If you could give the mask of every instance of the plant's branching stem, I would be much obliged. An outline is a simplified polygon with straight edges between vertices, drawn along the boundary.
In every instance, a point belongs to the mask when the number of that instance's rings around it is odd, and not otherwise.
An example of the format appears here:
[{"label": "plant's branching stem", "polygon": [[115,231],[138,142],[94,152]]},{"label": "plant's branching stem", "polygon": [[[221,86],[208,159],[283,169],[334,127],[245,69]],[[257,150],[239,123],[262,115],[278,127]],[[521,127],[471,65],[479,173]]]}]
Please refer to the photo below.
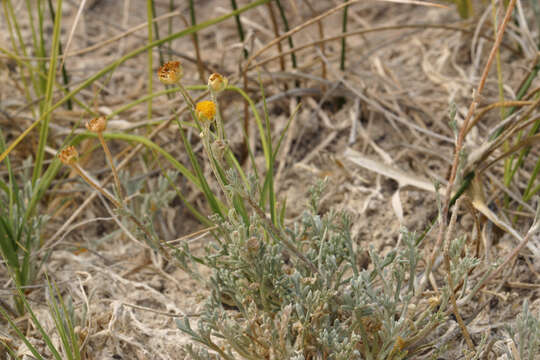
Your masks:
[{"label": "plant's branching stem", "polygon": [[455,207],[447,230],[447,234],[444,249],[444,260],[446,268],[447,274],[447,278],[449,289],[450,295],[450,299],[452,306],[452,311],[459,325],[467,344],[471,351],[475,352],[475,347],[461,315],[460,315],[456,300],[453,278],[452,279],[451,267],[450,254],[451,238],[456,221],[459,207],[461,201],[459,200]]},{"label": "plant's branching stem", "polygon": [[264,222],[270,231],[295,255],[304,262],[310,267],[312,271],[320,275],[318,268],[297,249],[296,246],[287,239],[278,228],[275,227],[273,223],[269,220],[261,208],[248,196],[242,196],[249,204],[255,211],[258,215]]}]

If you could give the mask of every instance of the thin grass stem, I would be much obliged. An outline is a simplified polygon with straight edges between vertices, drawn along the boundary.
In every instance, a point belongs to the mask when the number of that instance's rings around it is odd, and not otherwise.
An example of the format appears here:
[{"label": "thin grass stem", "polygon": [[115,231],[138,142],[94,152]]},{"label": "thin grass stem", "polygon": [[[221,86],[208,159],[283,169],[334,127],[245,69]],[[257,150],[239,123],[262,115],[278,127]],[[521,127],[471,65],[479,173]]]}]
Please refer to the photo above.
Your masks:
[{"label": "thin grass stem", "polygon": [[32,179],[32,184],[34,185],[42,174],[43,161],[48,135],[48,130],[51,113],[49,110],[52,106],[53,87],[55,83],[56,73],[56,67],[58,56],[58,51],[60,39],[62,12],[62,0],[57,0],[57,8],[56,13],[57,15],[54,22],[53,35],[51,50],[51,59],[49,63],[49,70],[44,93],[45,93],[45,97],[42,108],[45,115],[41,127],[36,157]]},{"label": "thin grass stem", "polygon": [[[283,23],[285,31],[288,32],[290,31],[288,20],[285,14],[285,10],[283,6],[282,5],[280,0],[275,0],[279,10]],[[292,37],[292,35],[290,35],[286,38],[288,39],[289,46],[292,52],[291,53],[291,58],[292,66],[295,70],[297,67],[297,61],[296,56],[294,50],[294,45]]]},{"label": "thin grass stem", "polygon": [[[235,19],[237,30],[240,40],[243,44],[245,40],[245,36],[243,26],[240,19],[239,14],[235,14]],[[233,9],[233,12],[237,12],[238,8],[236,1],[237,0],[231,0],[231,5]],[[244,58],[247,59],[249,54],[247,50],[244,46],[243,49]]]},{"label": "thin grass stem", "polygon": [[[196,56],[197,64],[200,80],[205,79],[205,72],[201,56],[199,40],[197,31],[192,34],[193,42]],[[191,26],[196,26],[197,24],[195,7],[194,0],[189,0],[190,17],[191,21]]]},{"label": "thin grass stem", "polygon": [[[61,71],[62,72],[63,90],[66,94],[69,93],[69,80],[70,78],[67,72],[66,65],[65,67],[65,62],[62,62]],[[48,0],[48,4],[50,15],[52,20],[55,21],[56,15],[53,7],[52,0]],[[63,56],[62,44],[63,43],[59,42],[58,49],[58,56],[61,57]],[[68,110],[72,110],[73,108],[73,104],[71,99],[69,99],[66,104],[66,106]]]},{"label": "thin grass stem", "polygon": [[[340,65],[340,69],[341,71],[345,71],[346,51],[346,37],[342,37],[341,40],[341,46]],[[343,9],[342,26],[342,34],[343,34],[347,33],[348,13],[349,6],[345,6],[344,11]],[[344,0],[345,3],[349,0]]]},{"label": "thin grass stem", "polygon": [[[154,76],[153,63],[153,48],[149,47],[147,51],[147,66],[148,84],[147,82],[148,90],[148,94],[153,94],[153,80]],[[147,8],[147,33],[148,43],[153,43],[153,27],[152,25],[154,16],[153,9],[153,0],[146,0]],[[147,105],[147,118],[150,120],[152,117],[152,102],[150,98]]]},{"label": "thin grass stem", "polygon": [[[153,15],[152,20],[154,27],[155,38],[158,40],[160,39],[159,32],[159,24],[155,17],[156,17],[156,13],[155,0],[151,0],[151,4],[152,12]],[[158,46],[158,49],[159,63],[162,64],[166,61],[164,61],[163,50],[163,44],[162,44]],[[169,18],[170,22],[171,18]],[[171,50],[170,46],[169,49]]]},{"label": "thin grass stem", "polygon": [[[16,16],[14,14],[12,5],[10,0],[8,1],[3,1],[3,5],[4,15],[7,23],[11,41],[14,52],[18,55],[18,48],[15,39],[19,39],[20,49],[24,56],[27,56],[26,46],[25,46],[22,35],[19,28]],[[28,103],[33,103],[31,94],[27,80],[25,75],[21,77],[24,92]],[[35,92],[37,92],[38,88],[33,72],[31,67],[29,67],[29,76],[33,84]],[[31,108],[31,110],[34,117],[37,113],[33,105]],[[14,27],[17,36],[12,32]],[[34,24],[31,21],[32,29]]]},{"label": "thin grass stem", "polygon": [[123,202],[124,197],[121,184],[118,175],[116,168],[114,164],[113,158],[109,148],[101,132],[98,132],[97,135],[100,142],[103,148],[111,168],[117,190],[118,196],[121,202]]},{"label": "thin grass stem", "polygon": [[[279,38],[279,30],[274,9],[271,2],[270,1],[267,5],[270,14],[270,18],[275,36]],[[276,45],[278,50],[279,60],[281,71],[285,72],[285,60],[283,54],[282,56],[283,49],[280,41]]]}]

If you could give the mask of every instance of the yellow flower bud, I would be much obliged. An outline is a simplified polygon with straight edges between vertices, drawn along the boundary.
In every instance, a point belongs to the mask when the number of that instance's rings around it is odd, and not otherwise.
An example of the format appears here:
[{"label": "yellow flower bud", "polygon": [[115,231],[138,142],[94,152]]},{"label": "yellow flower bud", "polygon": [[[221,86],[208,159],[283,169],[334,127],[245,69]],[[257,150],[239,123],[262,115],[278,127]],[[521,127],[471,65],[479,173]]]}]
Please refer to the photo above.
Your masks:
[{"label": "yellow flower bud", "polygon": [[212,122],[216,114],[216,106],[214,102],[212,101],[205,100],[197,103],[196,106],[195,112],[198,119],[202,122]]},{"label": "yellow flower bud", "polygon": [[228,83],[228,79],[220,74],[218,73],[214,73],[209,76],[208,83],[208,85],[209,89],[210,89],[216,93],[218,93],[222,91],[227,87]]},{"label": "yellow flower bud", "polygon": [[69,146],[65,148],[58,154],[58,157],[63,164],[67,165],[71,165],[77,162],[78,158],[78,153],[74,146]]},{"label": "yellow flower bud", "polygon": [[162,65],[158,70],[158,74],[159,80],[163,83],[167,85],[175,84],[175,83],[179,82],[182,77],[183,73],[183,69],[179,61],[171,61]]},{"label": "yellow flower bud", "polygon": [[107,120],[105,116],[99,116],[101,117],[94,118],[86,122],[86,127],[89,131],[97,133],[100,133],[106,130],[107,126]]}]

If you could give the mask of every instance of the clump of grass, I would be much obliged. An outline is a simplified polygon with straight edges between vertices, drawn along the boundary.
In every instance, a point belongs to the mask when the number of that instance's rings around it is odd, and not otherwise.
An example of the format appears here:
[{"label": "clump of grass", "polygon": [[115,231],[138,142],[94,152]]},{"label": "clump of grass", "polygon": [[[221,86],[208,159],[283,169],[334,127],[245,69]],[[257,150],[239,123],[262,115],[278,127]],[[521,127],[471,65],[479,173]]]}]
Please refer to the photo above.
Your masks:
[{"label": "clump of grass", "polygon": [[24,358],[31,354],[38,360],[52,359],[59,360],[80,360],[85,358],[83,349],[88,339],[88,328],[86,322],[86,308],[81,311],[75,309],[70,297],[65,300],[56,285],[47,279],[47,303],[49,310],[49,314],[54,322],[55,330],[54,335],[60,339],[59,344],[52,340],[53,334],[48,332],[39,321],[27,299],[21,287],[17,285],[17,295],[28,313],[31,323],[39,332],[44,343],[48,353],[44,353],[31,343],[25,334],[25,330],[18,326],[11,316],[0,305],[0,314],[9,324],[16,334],[26,346],[27,350],[24,354],[16,354],[9,344],[2,338],[0,341],[5,347],[13,359],[18,359],[20,355]]},{"label": "clump of grass", "polygon": [[[46,222],[48,217],[32,211],[30,206],[32,197],[34,193],[29,173],[25,171],[17,177],[8,158],[6,162],[9,179],[7,183],[0,179],[0,203],[5,205],[0,207],[0,254],[14,282],[15,286],[22,287],[32,284],[35,279],[41,263],[35,256],[35,252],[40,248],[42,225]],[[13,315],[22,315],[25,311],[24,305],[18,296],[14,296],[16,312],[12,311]],[[3,134],[0,130],[0,152],[4,149]],[[32,160],[28,159],[24,164],[24,168],[29,169]]]}]

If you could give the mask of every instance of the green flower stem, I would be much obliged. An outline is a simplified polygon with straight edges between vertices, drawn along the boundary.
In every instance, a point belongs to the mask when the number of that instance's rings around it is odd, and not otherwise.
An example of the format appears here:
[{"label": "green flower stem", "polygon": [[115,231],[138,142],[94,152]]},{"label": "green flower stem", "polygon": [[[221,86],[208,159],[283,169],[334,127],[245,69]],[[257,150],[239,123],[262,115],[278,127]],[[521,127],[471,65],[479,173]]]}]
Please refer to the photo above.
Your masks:
[{"label": "green flower stem", "polygon": [[216,165],[217,161],[211,147],[210,142],[211,133],[208,124],[204,124],[202,134],[201,132],[201,137],[204,149],[207,154],[210,166],[214,174],[214,175],[220,186],[222,191],[226,197],[229,207],[233,204],[232,203],[229,193],[226,190],[225,184],[221,175]]},{"label": "green flower stem", "polygon": [[224,125],[220,109],[217,95],[214,91],[210,89],[211,100],[214,102],[216,109],[216,118],[218,134],[218,139],[222,141],[225,141]]}]

